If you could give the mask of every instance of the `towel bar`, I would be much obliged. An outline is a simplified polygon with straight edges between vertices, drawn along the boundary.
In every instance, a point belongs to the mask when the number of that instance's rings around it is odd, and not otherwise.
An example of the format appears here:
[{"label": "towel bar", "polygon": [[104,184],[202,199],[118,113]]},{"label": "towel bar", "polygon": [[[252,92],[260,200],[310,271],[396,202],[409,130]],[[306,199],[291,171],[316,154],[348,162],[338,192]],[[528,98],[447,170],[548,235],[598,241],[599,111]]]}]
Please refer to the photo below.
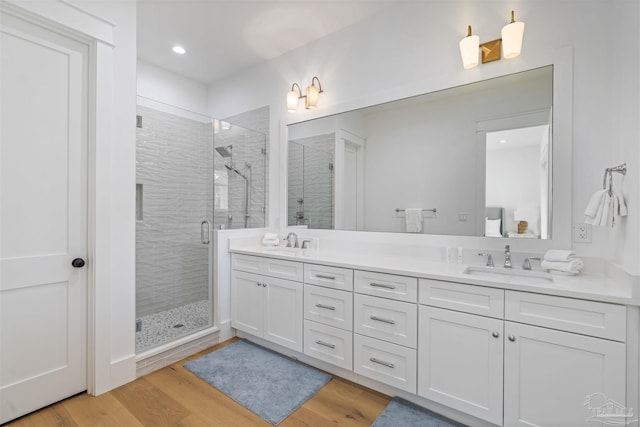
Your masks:
[{"label": "towel bar", "polygon": [[[437,211],[436,207],[431,209],[422,209],[423,212],[431,212],[436,213]],[[400,212],[404,212],[405,210],[406,209],[395,208],[395,212],[397,213]]]}]

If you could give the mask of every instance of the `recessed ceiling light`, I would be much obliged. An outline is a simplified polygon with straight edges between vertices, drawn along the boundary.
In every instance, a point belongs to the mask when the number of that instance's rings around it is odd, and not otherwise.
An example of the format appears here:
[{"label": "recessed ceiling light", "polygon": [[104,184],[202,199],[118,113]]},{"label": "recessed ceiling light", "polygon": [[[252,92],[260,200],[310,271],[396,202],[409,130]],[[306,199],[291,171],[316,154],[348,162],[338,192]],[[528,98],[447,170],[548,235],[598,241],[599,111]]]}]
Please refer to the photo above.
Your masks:
[{"label": "recessed ceiling light", "polygon": [[186,50],[181,46],[180,46],[177,45],[172,48],[173,52],[177,53],[178,54],[185,54],[186,52]]},{"label": "recessed ceiling light", "polygon": [[507,143],[507,140],[506,139],[502,139],[499,141],[502,145],[503,144]]}]

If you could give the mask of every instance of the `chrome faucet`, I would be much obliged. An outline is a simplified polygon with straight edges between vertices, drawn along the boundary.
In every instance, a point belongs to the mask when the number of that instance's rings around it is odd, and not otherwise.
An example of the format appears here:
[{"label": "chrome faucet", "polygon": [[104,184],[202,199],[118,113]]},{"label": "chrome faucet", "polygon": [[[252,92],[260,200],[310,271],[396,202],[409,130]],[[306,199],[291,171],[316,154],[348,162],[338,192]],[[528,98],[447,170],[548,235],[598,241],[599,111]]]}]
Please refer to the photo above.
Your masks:
[{"label": "chrome faucet", "polygon": [[506,245],[505,247],[504,258],[504,268],[512,268],[511,256],[510,249],[510,245]]},{"label": "chrome faucet", "polygon": [[494,267],[494,262],[492,254],[488,253],[478,253],[479,256],[486,256],[487,258],[486,266],[489,267]]},{"label": "chrome faucet", "polygon": [[[298,248],[298,238],[296,234],[297,233],[291,232],[286,236],[287,243],[286,247],[289,247]],[[295,238],[294,239],[294,243],[292,245],[291,241],[291,237]]]},{"label": "chrome faucet", "polygon": [[533,260],[541,261],[541,258],[539,257],[526,257],[524,260],[523,266],[522,269],[525,270],[532,270],[532,269],[530,261]]}]

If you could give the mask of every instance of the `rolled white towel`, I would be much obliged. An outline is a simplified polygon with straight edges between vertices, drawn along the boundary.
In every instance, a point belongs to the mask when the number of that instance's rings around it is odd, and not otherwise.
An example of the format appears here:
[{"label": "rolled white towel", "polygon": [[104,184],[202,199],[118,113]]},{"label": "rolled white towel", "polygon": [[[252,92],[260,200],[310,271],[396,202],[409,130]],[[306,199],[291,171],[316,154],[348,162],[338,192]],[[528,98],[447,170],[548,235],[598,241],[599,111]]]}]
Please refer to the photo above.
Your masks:
[{"label": "rolled white towel", "polygon": [[541,261],[541,268],[548,270],[557,271],[573,274],[578,274],[584,266],[583,261],[579,258],[575,258],[567,262]]},{"label": "rolled white towel", "polygon": [[576,254],[574,251],[568,250],[551,249],[546,251],[542,259],[546,261],[559,262],[563,262],[568,261],[575,258]]}]

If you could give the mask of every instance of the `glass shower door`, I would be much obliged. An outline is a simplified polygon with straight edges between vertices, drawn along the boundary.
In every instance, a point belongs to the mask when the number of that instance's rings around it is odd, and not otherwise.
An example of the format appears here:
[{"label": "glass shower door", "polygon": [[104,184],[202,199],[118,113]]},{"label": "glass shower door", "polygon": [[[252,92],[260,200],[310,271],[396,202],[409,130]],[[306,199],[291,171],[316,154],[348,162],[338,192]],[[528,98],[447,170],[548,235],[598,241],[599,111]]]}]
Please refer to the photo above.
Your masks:
[{"label": "glass shower door", "polygon": [[137,168],[136,197],[137,201],[136,242],[136,305],[137,315],[136,352],[140,353],[213,325],[213,314],[211,265],[213,246],[210,241],[212,228],[209,224],[213,221],[213,128],[211,119],[172,107],[154,104],[139,98],[136,156]]}]

